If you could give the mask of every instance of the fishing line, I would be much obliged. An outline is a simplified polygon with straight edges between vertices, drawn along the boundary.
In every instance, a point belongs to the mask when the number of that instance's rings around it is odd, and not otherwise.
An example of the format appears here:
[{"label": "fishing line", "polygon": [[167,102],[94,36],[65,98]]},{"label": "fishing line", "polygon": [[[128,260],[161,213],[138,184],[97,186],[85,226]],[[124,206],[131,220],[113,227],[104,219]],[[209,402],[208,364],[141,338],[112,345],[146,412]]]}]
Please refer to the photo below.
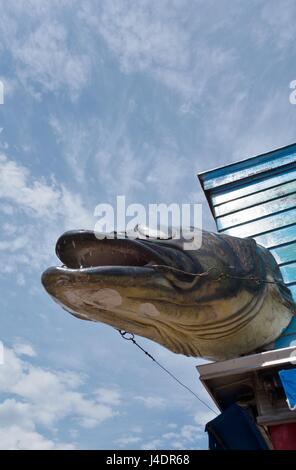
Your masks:
[{"label": "fishing line", "polygon": [[223,279],[233,279],[251,281],[258,283],[274,284],[279,285],[285,285],[284,281],[276,281],[266,280],[253,276],[245,277],[235,276],[228,273],[219,272],[216,267],[212,267],[207,271],[200,273],[194,273],[188,272],[178,268],[172,266],[153,264],[149,267],[156,268],[163,268],[167,270],[173,271],[193,277],[204,277],[209,276],[211,272],[217,270],[218,272],[218,277],[211,279],[214,281],[219,281]]},{"label": "fishing line", "polygon": [[123,339],[130,341],[135,345],[146,355],[157,365],[173,379],[181,386],[189,392],[200,402],[212,412],[216,415],[218,415],[218,413],[209,405],[204,401],[191,389],[179,379],[170,371],[159,362],[134,339],[134,334],[121,330],[118,330],[118,331]]}]

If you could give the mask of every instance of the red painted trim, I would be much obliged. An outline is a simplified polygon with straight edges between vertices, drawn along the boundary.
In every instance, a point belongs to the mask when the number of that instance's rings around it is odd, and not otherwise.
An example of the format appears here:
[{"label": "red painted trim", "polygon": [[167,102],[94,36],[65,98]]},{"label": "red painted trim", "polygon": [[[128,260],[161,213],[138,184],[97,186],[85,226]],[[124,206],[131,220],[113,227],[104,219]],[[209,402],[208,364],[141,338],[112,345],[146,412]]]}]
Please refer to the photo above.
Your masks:
[{"label": "red painted trim", "polygon": [[290,423],[286,424],[282,424],[271,426],[269,428],[272,443],[275,450],[296,450],[296,423]]}]

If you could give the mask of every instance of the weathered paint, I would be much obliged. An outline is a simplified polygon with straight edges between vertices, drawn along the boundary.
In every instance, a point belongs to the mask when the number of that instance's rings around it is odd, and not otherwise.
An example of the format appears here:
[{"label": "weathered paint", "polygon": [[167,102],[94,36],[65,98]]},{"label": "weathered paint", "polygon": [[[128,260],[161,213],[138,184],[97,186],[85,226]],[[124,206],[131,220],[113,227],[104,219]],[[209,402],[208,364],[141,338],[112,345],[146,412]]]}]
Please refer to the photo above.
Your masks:
[{"label": "weathered paint", "polygon": [[[260,244],[269,249],[280,267],[284,281],[292,292],[293,297],[296,303],[296,143],[283,148],[203,173],[199,174],[199,179],[206,195],[219,232],[240,237],[252,237]],[[296,344],[296,319],[293,319],[289,326],[278,339],[274,345],[278,348]]]}]

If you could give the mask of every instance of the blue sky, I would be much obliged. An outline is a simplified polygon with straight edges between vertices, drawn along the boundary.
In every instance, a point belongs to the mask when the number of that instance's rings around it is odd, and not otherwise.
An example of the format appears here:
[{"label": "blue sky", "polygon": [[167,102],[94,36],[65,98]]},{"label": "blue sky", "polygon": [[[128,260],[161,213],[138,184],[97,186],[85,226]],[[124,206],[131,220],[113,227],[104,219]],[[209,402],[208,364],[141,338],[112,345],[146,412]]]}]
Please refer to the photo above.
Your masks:
[{"label": "blue sky", "polygon": [[[80,321],[67,314],[49,299],[40,285],[40,274],[48,266],[56,263],[54,252],[56,238],[66,229],[93,228],[96,221],[92,214],[97,203],[114,202],[116,195],[126,194],[128,202],[203,202],[204,228],[214,230],[214,225],[196,177],[198,172],[295,142],[296,107],[289,103],[289,83],[296,78],[295,21],[296,1],[190,0],[85,1],[67,0],[0,0],[0,76],[5,88],[5,102],[0,107],[0,289],[0,337],[5,347],[4,364],[0,366],[0,448],[91,448],[96,449],[129,448],[207,448],[204,424],[214,416],[130,344],[123,341],[115,330],[103,325]],[[195,367],[201,360],[178,356],[151,342],[140,339],[141,343],[165,365],[208,401],[207,394],[200,384]]]}]

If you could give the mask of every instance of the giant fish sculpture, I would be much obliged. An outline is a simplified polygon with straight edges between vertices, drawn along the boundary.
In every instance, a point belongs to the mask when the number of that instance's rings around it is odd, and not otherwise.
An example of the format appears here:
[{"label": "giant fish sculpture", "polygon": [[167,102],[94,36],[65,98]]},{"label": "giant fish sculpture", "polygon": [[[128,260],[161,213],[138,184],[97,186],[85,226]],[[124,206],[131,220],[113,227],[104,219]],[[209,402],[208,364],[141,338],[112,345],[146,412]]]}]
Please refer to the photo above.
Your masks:
[{"label": "giant fish sculpture", "polygon": [[73,315],[81,319],[105,323],[115,328],[148,338],[176,353],[215,360],[222,360],[272,347],[272,343],[289,324],[296,309],[289,290],[284,284],[278,266],[269,251],[249,238],[244,239],[202,231],[202,246],[198,249],[185,249],[190,241],[188,234],[184,239],[162,239],[150,237],[130,238],[98,239],[93,231],[70,231],[62,235],[57,242],[56,252],[63,266],[49,268],[42,274],[42,283],[52,298]]}]

